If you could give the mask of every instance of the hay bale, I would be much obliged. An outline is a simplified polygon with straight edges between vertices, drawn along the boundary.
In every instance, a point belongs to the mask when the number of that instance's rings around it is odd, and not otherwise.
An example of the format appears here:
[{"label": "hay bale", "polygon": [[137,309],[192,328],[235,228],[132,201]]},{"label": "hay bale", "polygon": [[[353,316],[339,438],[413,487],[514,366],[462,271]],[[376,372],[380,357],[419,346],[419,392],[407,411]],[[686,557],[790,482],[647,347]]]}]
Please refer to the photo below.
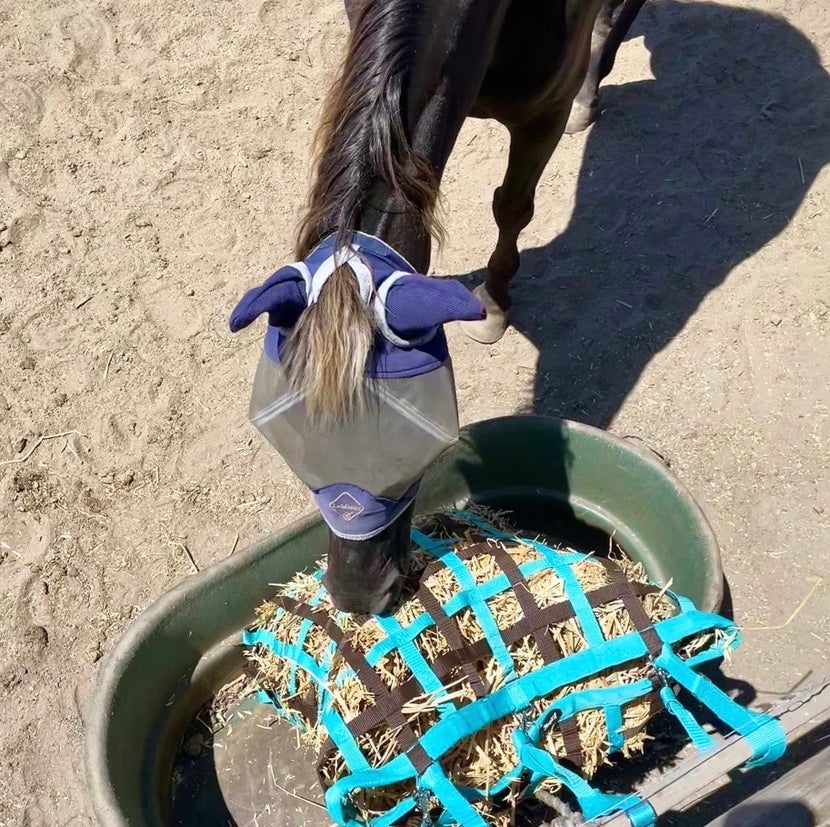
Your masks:
[{"label": "hay bale", "polygon": [[[551,661],[589,649],[589,636],[574,615],[532,629],[526,624],[527,614],[570,605],[562,572],[549,564],[551,549],[527,539],[503,536],[496,526],[484,524],[474,515],[446,515],[431,519],[426,526],[431,537],[447,539],[478,588],[502,578],[504,587],[491,587],[485,604],[507,644],[515,674],[508,675],[486,641],[482,608],[463,608],[448,619],[430,624],[412,639],[416,649],[434,669],[451,658],[450,650],[479,645],[479,655],[468,665],[443,668],[441,692],[425,692],[398,646],[377,659],[371,655],[389,642],[385,623],[377,618],[359,618],[336,611],[320,583],[323,563],[314,575],[300,574],[282,588],[277,599],[257,609],[259,628],[272,636],[272,645],[256,645],[251,653],[258,666],[260,687],[303,729],[305,741],[317,751],[320,780],[326,788],[352,772],[317,714],[321,701],[335,709],[343,720],[360,731],[356,740],[371,767],[383,767],[401,753],[407,736],[419,738],[438,722],[448,703],[457,710],[505,685],[507,681],[535,672]],[[605,641],[637,630],[631,599],[653,623],[677,614],[678,607],[668,593],[649,584],[643,568],[613,546],[607,558],[572,556],[574,552],[560,551],[585,595],[605,595],[592,609]],[[455,744],[439,761],[446,775],[455,785],[482,791],[486,797],[475,805],[491,824],[508,824],[521,786],[513,782],[495,804],[487,795],[520,762],[511,735],[521,722],[519,716],[508,715]],[[571,721],[549,726],[540,745],[559,759],[573,762],[587,779],[609,760],[612,741],[602,709],[585,709]],[[423,549],[418,549],[409,588],[394,616],[395,625],[408,630],[424,615],[433,616],[463,591],[454,570]],[[645,659],[596,674],[582,683],[551,687],[550,692],[534,700],[523,721],[537,718],[551,703],[576,691],[635,683],[648,675],[650,666]],[[653,694],[622,706],[623,757],[642,751],[648,737],[645,726],[661,707]],[[382,788],[355,791],[352,802],[367,822],[416,792],[413,780]],[[397,721],[366,722],[382,695],[397,692],[405,695]],[[320,668],[314,673],[296,665],[299,648]],[[628,593],[627,602],[616,596],[620,580],[639,585]],[[684,657],[705,646],[705,638],[685,642]],[[549,778],[543,785],[546,792],[557,793],[559,782]],[[303,605],[318,611],[315,624]],[[511,586],[503,575],[509,569],[515,585]],[[375,665],[368,676],[366,658]],[[327,630],[319,622],[321,617],[330,622]],[[335,636],[349,643],[338,647]]]}]

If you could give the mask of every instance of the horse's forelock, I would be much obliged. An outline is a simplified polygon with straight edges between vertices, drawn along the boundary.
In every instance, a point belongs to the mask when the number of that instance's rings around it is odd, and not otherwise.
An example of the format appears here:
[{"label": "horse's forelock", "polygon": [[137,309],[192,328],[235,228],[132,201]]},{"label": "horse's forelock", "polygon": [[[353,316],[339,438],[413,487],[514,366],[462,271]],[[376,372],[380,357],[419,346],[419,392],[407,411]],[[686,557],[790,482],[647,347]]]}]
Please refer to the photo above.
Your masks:
[{"label": "horse's forelock", "polygon": [[317,301],[303,312],[287,344],[285,366],[289,380],[294,388],[304,391],[307,412],[313,422],[324,424],[340,422],[359,412],[364,401],[366,363],[374,341],[374,317],[361,296],[357,279],[348,263],[336,268],[324,286]]}]

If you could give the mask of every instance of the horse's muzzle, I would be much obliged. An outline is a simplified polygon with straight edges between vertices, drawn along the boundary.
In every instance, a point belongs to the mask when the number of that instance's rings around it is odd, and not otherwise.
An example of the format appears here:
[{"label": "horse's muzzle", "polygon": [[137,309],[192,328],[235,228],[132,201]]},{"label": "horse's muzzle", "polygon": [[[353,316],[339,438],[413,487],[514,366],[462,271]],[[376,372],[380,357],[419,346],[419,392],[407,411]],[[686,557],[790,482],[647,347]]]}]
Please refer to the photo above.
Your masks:
[{"label": "horse's muzzle", "polygon": [[394,610],[409,571],[410,561],[410,531],[413,506],[409,506],[405,512],[380,534],[368,540],[352,540],[339,537],[330,532],[327,568],[323,582],[336,608],[342,611],[357,614],[387,614]]}]

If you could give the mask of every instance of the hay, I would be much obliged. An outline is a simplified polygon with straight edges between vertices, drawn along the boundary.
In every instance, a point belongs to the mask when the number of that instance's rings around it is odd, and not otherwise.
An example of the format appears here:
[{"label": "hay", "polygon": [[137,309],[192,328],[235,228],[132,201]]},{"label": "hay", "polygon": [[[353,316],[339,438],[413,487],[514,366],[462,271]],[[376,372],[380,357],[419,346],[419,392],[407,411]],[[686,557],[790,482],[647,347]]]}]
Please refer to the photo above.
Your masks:
[{"label": "hay", "polygon": [[[458,785],[487,791],[519,762],[511,737],[519,719],[511,714],[455,745],[440,761],[449,778]],[[493,551],[503,548],[519,566],[543,556],[533,545],[522,540],[493,540],[458,516],[435,518],[423,527],[439,538],[462,537],[455,550],[488,543],[464,563],[478,585],[504,573]],[[311,626],[302,647],[316,662],[329,665],[327,688],[335,708],[348,724],[374,705],[374,696],[348,665],[323,629]],[[363,655],[387,637],[376,618],[360,620],[335,610],[321,587],[318,578],[303,573],[281,588],[281,592],[324,611],[348,634],[352,646]],[[313,705],[318,697],[315,681],[303,670],[258,645],[251,654],[257,665],[259,685],[286,706],[297,696]],[[411,586],[394,616],[406,628],[426,611],[414,593],[420,584],[427,587],[442,605],[462,590],[450,568],[427,569],[428,555],[416,550]],[[575,716],[582,749],[582,775],[590,779],[609,758],[609,736],[603,710],[589,709]],[[648,676],[649,664],[643,660],[601,672],[586,682],[564,686],[535,701],[527,713],[532,720],[557,699],[575,691],[634,683]],[[321,782],[327,787],[350,773],[341,753],[328,740],[324,726],[300,714],[298,722],[304,726],[304,740],[318,752]],[[648,697],[623,706],[624,757],[643,751],[648,738],[645,726],[658,709]],[[366,821],[385,812],[415,791],[411,781],[380,789],[357,791],[351,799]],[[383,766],[400,753],[397,732],[384,723],[357,739],[371,767]],[[258,624],[284,643],[297,642],[303,620],[267,602],[257,610]],[[566,601],[564,583],[553,569],[547,567],[527,577],[528,589],[540,608]],[[621,600],[616,599],[596,607],[594,613],[606,640],[637,630]],[[404,705],[401,712],[418,738],[439,720],[437,697],[422,693]],[[500,630],[506,630],[524,618],[515,590],[508,589],[486,600]],[[413,674],[397,647],[377,663],[375,670],[386,689],[392,690],[412,679]],[[571,619],[547,629],[565,657],[589,648],[577,619]],[[525,675],[545,665],[535,638],[529,635],[508,647],[518,675]],[[586,594],[611,583],[609,569],[596,558],[586,557],[571,568]],[[507,827],[520,792],[516,784],[497,806],[486,800],[476,805],[490,824]],[[441,703],[451,700],[457,708],[476,699],[470,680],[458,668],[447,677]],[[430,663],[451,650],[449,642],[434,625],[414,639],[418,649]],[[655,623],[678,613],[676,604],[663,590],[639,598],[648,617]],[[464,643],[473,643],[486,637],[474,611],[465,608],[454,616]],[[497,659],[490,654],[474,665],[489,693],[506,681]],[[643,567],[629,559],[617,546],[608,552],[630,582],[648,583]],[[541,745],[560,760],[568,757],[560,726],[552,725]],[[686,658],[712,641],[711,635],[686,642],[680,654]],[[553,778],[542,783],[545,793],[556,794],[560,785]],[[500,515],[490,515],[491,523],[504,527]]]}]

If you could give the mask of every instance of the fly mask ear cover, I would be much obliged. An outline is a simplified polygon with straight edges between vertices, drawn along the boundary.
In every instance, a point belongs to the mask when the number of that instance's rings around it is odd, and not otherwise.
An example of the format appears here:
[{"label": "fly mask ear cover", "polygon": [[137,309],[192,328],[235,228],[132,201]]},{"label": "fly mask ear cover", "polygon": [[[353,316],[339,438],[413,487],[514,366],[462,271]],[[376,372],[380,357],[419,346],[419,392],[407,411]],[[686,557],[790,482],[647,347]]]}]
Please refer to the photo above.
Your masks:
[{"label": "fly mask ear cover", "polygon": [[[423,276],[392,248],[376,237],[357,232],[350,247],[334,251],[335,236],[325,238],[304,261],[282,268],[258,288],[247,292],[231,316],[231,330],[240,330],[264,312],[269,315],[265,346],[255,377],[250,409],[251,420],[302,481],[310,487],[326,522],[335,534],[352,540],[369,539],[386,529],[412,502],[425,469],[458,438],[458,416],[452,368],[442,324],[455,320],[480,320],[486,315],[481,303],[459,282]],[[302,389],[290,385],[279,357],[301,313],[318,298],[326,280],[340,263],[348,263],[357,278],[363,300],[373,311],[378,332],[366,366],[366,407],[346,422],[322,425],[309,420]]]}]

